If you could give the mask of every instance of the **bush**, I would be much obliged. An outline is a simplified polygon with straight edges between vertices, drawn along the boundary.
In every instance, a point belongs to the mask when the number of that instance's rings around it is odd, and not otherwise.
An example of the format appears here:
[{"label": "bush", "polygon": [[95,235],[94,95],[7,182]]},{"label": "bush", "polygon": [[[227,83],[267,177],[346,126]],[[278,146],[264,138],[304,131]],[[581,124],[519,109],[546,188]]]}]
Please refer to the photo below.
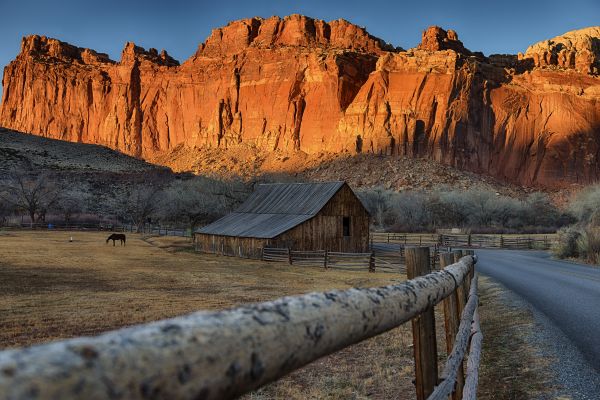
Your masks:
[{"label": "bush", "polygon": [[577,220],[584,224],[590,223],[593,219],[596,220],[598,216],[598,210],[600,210],[600,185],[594,185],[578,193],[573,200],[569,208],[571,212]]},{"label": "bush", "polygon": [[557,232],[557,240],[555,244],[551,249],[553,254],[557,257],[562,259],[567,258],[575,258],[579,257],[579,240],[581,235],[580,231],[574,228],[570,227],[562,228]]},{"label": "bush", "polygon": [[581,232],[576,242],[577,244],[578,256],[586,261],[590,263],[596,264],[600,264],[600,228],[592,227],[589,226]]},{"label": "bush", "polygon": [[375,227],[394,231],[415,232],[435,231],[437,229],[460,228],[476,231],[499,232],[504,231],[518,233],[525,230],[535,232],[555,232],[557,228],[573,221],[572,217],[562,212],[552,204],[547,196],[541,193],[533,193],[525,201],[501,195],[496,192],[476,189],[464,191],[447,189],[429,193],[415,191],[395,192],[381,188],[361,191],[359,195],[372,216]]}]

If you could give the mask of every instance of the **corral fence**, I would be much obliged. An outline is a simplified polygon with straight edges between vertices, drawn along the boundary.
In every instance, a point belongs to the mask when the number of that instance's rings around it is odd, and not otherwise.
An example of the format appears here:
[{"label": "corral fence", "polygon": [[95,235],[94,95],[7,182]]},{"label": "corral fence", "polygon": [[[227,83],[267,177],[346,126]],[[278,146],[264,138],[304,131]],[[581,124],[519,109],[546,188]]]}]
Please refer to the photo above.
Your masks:
[{"label": "corral fence", "polygon": [[546,250],[550,249],[556,239],[556,234],[533,234],[513,235],[491,234],[413,234],[399,233],[373,232],[370,234],[372,243],[381,243],[394,244],[402,246],[432,246],[477,248],[500,249],[531,249]]},{"label": "corral fence", "polygon": [[291,265],[310,266],[318,266],[326,268],[353,269],[362,269],[374,271],[375,267],[373,253],[355,253],[333,252],[323,250],[313,251],[296,251],[289,248],[274,248],[266,247],[262,249],[262,260],[269,261],[287,263]]},{"label": "corral fence", "polygon": [[[384,244],[376,243],[371,243],[371,250],[373,254],[376,269],[381,270],[395,271],[399,270],[404,273],[406,272],[405,262],[406,264],[406,250],[407,246],[403,245],[397,246],[388,246]],[[431,269],[438,269],[440,265],[439,262],[439,255],[443,248],[435,243],[431,245],[427,245],[430,251]],[[450,251],[449,247],[446,251]]]},{"label": "corral fence", "polygon": [[[199,312],[181,317],[119,330],[90,338],[79,338],[31,347],[0,352],[0,397],[14,400],[34,398],[41,399],[117,398],[138,399],[154,398],[201,399],[231,399],[259,388],[319,358],[412,321],[416,399],[476,399],[482,337],[479,325],[477,279],[474,269],[475,256],[456,252],[441,254],[443,270],[430,272],[429,248],[410,248],[405,251],[409,281],[384,287],[339,290],[295,296],[218,312]],[[438,347],[436,342],[434,309],[443,305],[445,331],[448,355],[442,373],[438,375]]]},{"label": "corral fence", "polygon": [[[266,261],[286,263],[290,265],[309,266],[318,266],[326,269],[331,268],[349,270],[360,270],[393,272],[406,273],[406,269],[404,261],[404,248],[400,251],[374,250],[370,252],[362,253],[356,253],[334,252],[321,250],[317,251],[296,251],[289,248],[271,248],[265,247],[262,251],[262,260]],[[436,255],[437,249],[432,249],[433,253],[431,259],[434,267],[436,264]]]},{"label": "corral fence", "polygon": [[[362,253],[333,252],[324,250],[312,251],[296,251],[290,248],[276,248],[266,247],[262,249],[261,259],[264,261],[286,263],[290,265],[309,266],[316,266],[326,268],[332,268],[350,270],[368,270],[372,272],[376,271],[406,273],[406,248],[402,246],[398,248],[393,248],[374,245],[370,252]],[[439,261],[440,247],[436,245],[428,247],[430,252],[431,270],[439,269]]]}]

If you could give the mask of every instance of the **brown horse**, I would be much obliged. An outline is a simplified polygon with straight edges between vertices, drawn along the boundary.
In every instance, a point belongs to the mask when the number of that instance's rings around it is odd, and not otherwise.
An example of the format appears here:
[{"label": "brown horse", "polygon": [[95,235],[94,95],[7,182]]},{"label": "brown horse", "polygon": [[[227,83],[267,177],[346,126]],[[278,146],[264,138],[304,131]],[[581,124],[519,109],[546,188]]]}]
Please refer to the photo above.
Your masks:
[{"label": "brown horse", "polygon": [[124,234],[119,234],[113,233],[107,238],[106,243],[107,243],[111,240],[113,240],[113,246],[115,246],[115,241],[119,240],[121,241],[121,245],[125,245],[126,241],[126,235]]}]

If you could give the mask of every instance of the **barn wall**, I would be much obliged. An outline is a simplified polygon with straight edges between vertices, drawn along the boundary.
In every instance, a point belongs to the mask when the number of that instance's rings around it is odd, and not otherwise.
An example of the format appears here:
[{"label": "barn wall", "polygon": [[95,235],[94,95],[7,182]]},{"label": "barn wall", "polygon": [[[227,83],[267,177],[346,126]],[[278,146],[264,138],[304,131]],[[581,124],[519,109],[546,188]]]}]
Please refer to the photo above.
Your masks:
[{"label": "barn wall", "polygon": [[262,248],[269,245],[269,240],[265,239],[232,237],[228,236],[212,235],[196,233],[195,236],[195,247],[196,251],[234,256],[248,258],[260,258],[262,255]]},{"label": "barn wall", "polygon": [[[287,247],[300,250],[321,250],[351,252],[367,252],[369,248],[369,216],[362,204],[348,186],[344,185],[338,192],[314,218],[280,235],[274,241],[281,247]],[[343,217],[351,217],[350,237],[343,237]]]}]

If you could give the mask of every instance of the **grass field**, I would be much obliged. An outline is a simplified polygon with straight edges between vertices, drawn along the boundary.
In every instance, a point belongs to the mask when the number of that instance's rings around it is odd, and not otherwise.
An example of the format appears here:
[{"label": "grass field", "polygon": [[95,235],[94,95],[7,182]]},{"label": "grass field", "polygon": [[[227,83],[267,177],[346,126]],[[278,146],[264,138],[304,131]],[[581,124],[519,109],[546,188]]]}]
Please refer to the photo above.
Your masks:
[{"label": "grass field", "polygon": [[[358,286],[378,286],[402,281],[406,278],[399,274],[356,271],[325,270],[317,267],[299,267],[193,253],[186,239],[170,237],[144,237],[129,234],[127,245],[123,247],[104,243],[108,233],[92,232],[0,231],[0,348],[6,348],[83,335],[91,335],[115,328],[179,315],[203,309],[221,309],[245,303],[269,300],[286,295]],[[410,323],[377,338],[369,340],[312,364],[281,381],[249,396],[255,399],[278,398],[366,398],[413,397],[413,371]]]},{"label": "grass field", "polygon": [[[129,235],[126,247],[105,244],[106,232],[0,231],[0,349],[34,344],[62,338],[94,334],[124,326],[171,317],[203,309],[221,309],[245,303],[269,300],[287,295],[338,288],[377,286],[403,281],[405,277],[399,274],[361,271],[326,270],[316,267],[301,267],[193,253],[187,239],[172,237],[143,237],[139,235]],[[414,398],[412,339],[409,323],[398,328],[319,360],[279,381],[249,395],[246,399],[363,399]],[[532,355],[526,343],[510,346],[510,352],[505,352],[505,342],[518,335],[521,326],[513,326],[515,317],[492,296],[483,293],[482,320],[484,331],[484,362],[481,378],[487,389],[480,394],[480,399],[498,399],[527,398],[524,393],[536,391],[541,374],[518,367],[526,365],[530,368]],[[440,368],[445,363],[443,320],[437,307],[436,322]],[[515,382],[508,391],[506,382]]]}]

